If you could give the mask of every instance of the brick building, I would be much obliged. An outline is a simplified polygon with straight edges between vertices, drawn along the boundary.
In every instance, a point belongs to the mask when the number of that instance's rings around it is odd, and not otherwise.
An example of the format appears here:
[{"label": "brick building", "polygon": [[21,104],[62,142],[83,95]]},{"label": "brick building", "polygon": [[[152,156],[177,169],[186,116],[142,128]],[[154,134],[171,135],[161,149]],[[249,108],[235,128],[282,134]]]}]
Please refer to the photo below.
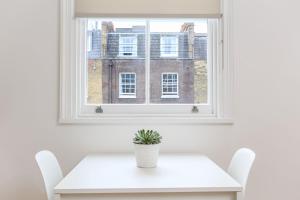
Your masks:
[{"label": "brick building", "polygon": [[[130,28],[114,28],[113,22],[102,22],[99,28],[97,22],[95,27],[87,32],[88,69],[89,83],[88,102],[93,103],[145,103],[145,97],[145,26],[133,26]],[[207,58],[207,35],[203,34],[195,33],[193,23],[183,23],[180,32],[151,32],[150,37],[150,103],[205,103],[207,99],[207,72],[206,68]]]}]

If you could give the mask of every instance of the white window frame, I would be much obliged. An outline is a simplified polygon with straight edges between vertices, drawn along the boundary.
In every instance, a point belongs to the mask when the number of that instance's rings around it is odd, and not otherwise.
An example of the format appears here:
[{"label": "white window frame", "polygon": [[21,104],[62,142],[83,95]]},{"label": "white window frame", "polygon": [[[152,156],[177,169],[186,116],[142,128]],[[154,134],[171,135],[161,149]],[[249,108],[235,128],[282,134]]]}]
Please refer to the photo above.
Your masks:
[{"label": "white window frame", "polygon": [[88,52],[92,51],[92,40],[93,36],[92,38],[92,32],[90,31],[87,36],[87,50]]},{"label": "white window frame", "polygon": [[[161,75],[161,94],[162,92],[161,98],[179,98],[179,74],[175,72],[163,72]],[[164,93],[163,88],[164,90],[164,85],[167,85],[168,87],[168,84],[164,84],[164,80],[163,76],[165,75],[176,75],[177,78],[175,79],[177,80],[176,83],[177,92],[175,93]]]},{"label": "white window frame", "polygon": [[[160,56],[163,57],[178,57],[178,51],[179,45],[178,40],[179,42],[178,35],[167,35],[169,34],[163,35],[163,33],[160,37]],[[171,38],[175,39],[175,40],[174,44],[166,44],[166,38]],[[166,46],[170,46],[171,48],[171,52],[169,53],[167,53],[165,49],[166,49]]]},{"label": "white window frame", "polygon": [[[198,113],[193,113],[191,104],[186,105],[182,104],[170,105],[142,105],[138,104],[132,105],[101,105],[104,112],[100,114],[94,112],[98,105],[86,105],[86,99],[87,91],[85,87],[87,80],[86,70],[79,66],[86,65],[86,52],[82,52],[86,49],[86,42],[79,39],[85,37],[85,29],[81,29],[86,25],[81,20],[77,20],[74,16],[74,0],[61,0],[60,47],[60,98],[59,123],[94,123],[98,124],[105,123],[151,123],[200,124],[233,124],[233,115],[232,111],[233,103],[233,68],[232,31],[232,21],[231,17],[232,9],[232,0],[221,0],[221,4],[222,18],[218,20],[218,24],[213,25],[218,27],[218,31],[213,33],[214,41],[210,41],[209,45],[217,44],[217,48],[213,48],[208,54],[208,58],[218,56],[210,64],[214,66],[211,80],[209,84],[213,89],[213,99],[209,99],[210,105],[196,105],[199,111]],[[150,35],[146,39],[146,48],[150,51]],[[146,81],[150,81],[150,71],[146,70]],[[145,96],[150,96],[149,92]],[[149,91],[149,87],[145,90]]]},{"label": "white window frame", "polygon": [[[137,57],[137,44],[138,46],[137,40],[137,36],[135,33],[134,35],[122,34],[120,32],[119,37],[119,57]],[[124,42],[124,38],[129,38],[133,39],[133,42],[131,43],[126,43]],[[125,46],[133,48],[132,49],[132,51],[124,52],[123,49]],[[124,53],[131,53],[131,55],[124,55]]]},{"label": "white window frame", "polygon": [[[136,78],[137,78],[136,73],[130,72],[123,72],[119,73],[119,98],[136,98],[136,93],[137,89]],[[123,83],[122,80],[122,75],[128,75],[126,74],[134,75],[134,82],[133,84],[129,83],[131,84]],[[124,93],[122,90],[122,85],[134,85],[134,93]]]}]

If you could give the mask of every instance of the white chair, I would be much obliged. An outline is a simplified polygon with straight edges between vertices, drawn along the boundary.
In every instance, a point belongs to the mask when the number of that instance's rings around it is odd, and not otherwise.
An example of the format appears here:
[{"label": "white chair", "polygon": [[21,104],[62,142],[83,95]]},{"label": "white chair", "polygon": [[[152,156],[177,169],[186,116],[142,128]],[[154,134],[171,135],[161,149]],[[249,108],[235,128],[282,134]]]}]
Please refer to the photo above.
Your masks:
[{"label": "white chair", "polygon": [[242,195],[244,198],[247,182],[247,180],[252,166],[255,159],[255,153],[251,150],[246,148],[242,148],[238,150],[237,150],[232,159],[228,169],[228,173],[239,183],[241,184],[243,188]]},{"label": "white chair", "polygon": [[54,200],[54,188],[60,181],[63,177],[62,171],[57,160],[55,156],[52,152],[46,150],[42,151],[41,151],[36,154],[35,158],[39,167],[43,177],[48,200]]}]

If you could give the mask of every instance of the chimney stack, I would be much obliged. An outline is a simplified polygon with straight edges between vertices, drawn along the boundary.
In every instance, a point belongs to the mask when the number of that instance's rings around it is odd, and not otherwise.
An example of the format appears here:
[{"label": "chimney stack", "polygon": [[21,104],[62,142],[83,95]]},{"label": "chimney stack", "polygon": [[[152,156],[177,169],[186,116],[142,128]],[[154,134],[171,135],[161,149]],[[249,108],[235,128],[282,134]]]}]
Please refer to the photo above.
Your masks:
[{"label": "chimney stack", "polygon": [[188,58],[193,58],[194,52],[194,34],[195,36],[194,27],[194,23],[184,23],[181,27],[181,32],[187,32],[188,34]]},{"label": "chimney stack", "polygon": [[114,27],[112,22],[110,21],[106,22],[108,21],[103,21],[101,25],[102,26],[101,29],[101,43],[102,43],[101,47],[102,53],[101,53],[103,57],[106,57],[107,55],[107,47],[108,37],[108,33],[113,32],[114,32]]}]

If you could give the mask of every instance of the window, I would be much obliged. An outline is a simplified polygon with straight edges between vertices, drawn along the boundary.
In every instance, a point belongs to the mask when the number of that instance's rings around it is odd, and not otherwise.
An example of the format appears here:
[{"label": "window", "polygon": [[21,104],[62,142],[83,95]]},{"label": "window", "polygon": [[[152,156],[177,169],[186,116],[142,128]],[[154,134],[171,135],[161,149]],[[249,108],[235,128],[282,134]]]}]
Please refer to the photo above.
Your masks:
[{"label": "window", "polygon": [[169,36],[163,35],[162,34],[160,41],[160,48],[161,56],[164,57],[177,57],[178,55],[178,38],[177,36],[167,35]]},{"label": "window", "polygon": [[176,73],[163,73],[162,76],[162,98],[179,98],[178,93],[178,74]]},{"label": "window", "polygon": [[231,115],[230,103],[232,79],[232,64],[230,40],[232,38],[229,34],[230,27],[228,24],[230,15],[228,11],[231,7],[226,4],[216,11],[222,13],[222,19],[218,13],[212,15],[184,13],[180,14],[175,19],[176,13],[167,15],[172,18],[165,18],[162,14],[158,19],[154,13],[152,18],[143,18],[135,18],[129,14],[129,18],[111,18],[107,16],[95,15],[90,19],[86,13],[73,10],[74,6],[71,1],[62,0],[61,30],[61,98],[60,119],[64,122],[89,122],[93,121],[97,122],[114,117],[134,117],[144,118],[156,116],[160,119],[164,118],[199,119],[222,119]]},{"label": "window", "polygon": [[[157,107],[161,106],[167,112],[169,112],[167,108],[172,108],[175,104],[187,113],[191,112],[191,106],[196,106],[205,108],[202,114],[208,114],[213,113],[214,106],[213,102],[215,89],[213,85],[215,74],[213,57],[208,53],[213,50],[214,40],[214,34],[217,30],[216,26],[217,20],[213,19],[173,19],[172,21],[160,19],[151,20],[135,19],[91,19],[81,19],[83,35],[82,40],[88,42],[89,33],[91,32],[88,27],[92,27],[93,39],[93,48],[84,50],[89,54],[79,55],[84,62],[79,65],[82,72],[82,80],[87,80],[82,83],[82,97],[83,107],[92,107],[95,105],[101,105],[104,112],[111,108],[105,105],[119,104],[118,108],[120,112],[124,107],[124,113],[129,105],[142,105],[145,107]],[[98,50],[101,54],[97,54]],[[141,108],[141,112],[145,109]]]},{"label": "window", "polygon": [[[81,19],[85,27],[93,27],[93,32],[95,37],[93,37],[93,47],[82,60],[86,59],[86,63],[82,63],[82,70],[87,70],[87,86],[82,86],[86,89],[87,98],[83,100],[88,104],[144,104],[148,105],[153,104],[187,104],[208,105],[212,106],[213,94],[213,89],[211,84],[213,80],[213,67],[212,60],[209,60],[208,53],[210,47],[208,44],[213,38],[212,32],[208,32],[208,28],[214,25],[217,20],[210,19],[164,20],[150,20],[132,19],[128,20],[92,19]],[[118,76],[124,72],[131,72],[136,74],[139,78],[136,83],[139,93],[137,94],[127,94],[121,90],[117,83],[121,80]],[[175,82],[164,82],[167,78],[162,79],[161,75],[166,72],[176,73],[178,76],[172,75],[173,79],[167,80]],[[91,30],[83,28],[86,33],[87,37]],[[162,58],[162,50],[165,56]],[[97,27],[92,25],[97,23]]]},{"label": "window", "polygon": [[128,36],[120,35],[119,40],[119,56],[137,56],[137,40],[136,36]]},{"label": "window", "polygon": [[[86,105],[94,105],[99,104],[103,105],[112,104],[145,104],[145,27],[146,25],[144,20],[130,20],[100,19],[82,19],[81,22],[83,24],[82,31],[83,33],[87,31],[84,27],[91,27],[91,24],[98,24],[98,26],[92,30],[95,32],[94,45],[93,49],[84,56],[82,56],[83,63],[82,64],[84,77],[86,81],[83,87],[85,91],[85,99],[83,99]],[[133,79],[133,75],[124,75],[125,77],[121,76],[122,73],[134,73],[134,85],[132,83]],[[130,82],[126,82],[122,83],[122,80],[129,80],[128,76],[132,77]],[[136,90],[133,92],[129,92],[129,88]],[[135,77],[140,77],[137,80]],[[138,86],[138,91],[135,87]]]},{"label": "window", "polygon": [[136,98],[136,74],[134,73],[120,73],[119,78],[119,98]]}]

